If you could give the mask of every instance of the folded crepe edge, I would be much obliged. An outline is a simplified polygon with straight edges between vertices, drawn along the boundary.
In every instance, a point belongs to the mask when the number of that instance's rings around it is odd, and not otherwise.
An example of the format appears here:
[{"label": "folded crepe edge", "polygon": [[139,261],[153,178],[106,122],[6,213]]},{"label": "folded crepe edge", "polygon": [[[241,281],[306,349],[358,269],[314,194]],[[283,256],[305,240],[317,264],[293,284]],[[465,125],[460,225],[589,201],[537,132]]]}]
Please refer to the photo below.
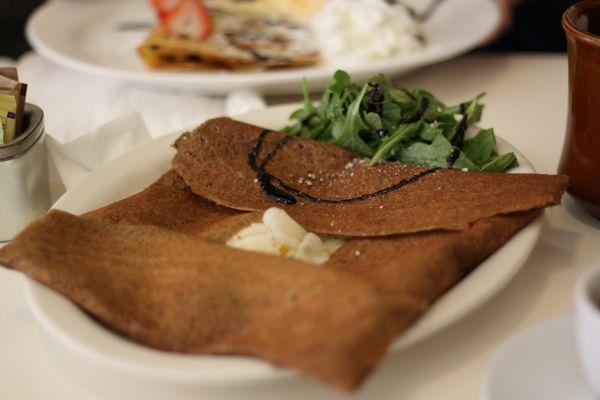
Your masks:
[{"label": "folded crepe edge", "polygon": [[[535,204],[523,205],[516,209],[501,211],[481,217],[477,219],[456,221],[443,227],[416,228],[390,232],[371,232],[363,234],[356,232],[348,233],[344,231],[339,231],[338,226],[322,226],[316,227],[306,224],[305,227],[317,233],[353,237],[382,237],[400,234],[408,234],[441,230],[448,231],[461,231],[467,229],[478,220],[487,218],[497,215],[502,215],[561,205],[563,195],[569,183],[569,177],[565,175],[530,173],[513,174],[515,175],[532,176],[553,180],[552,185],[547,183],[546,192],[539,194]],[[211,128],[220,129],[234,123],[239,128],[246,128],[261,132],[265,128],[226,117],[218,117],[206,121],[198,127],[179,136],[172,145],[177,151],[172,161],[172,169],[176,171],[192,192],[222,206],[245,212],[264,211],[253,206],[245,205],[241,202],[233,203],[211,196],[207,196],[191,179],[189,175],[181,171],[185,163],[181,161],[181,154],[184,152],[192,157],[196,157],[193,152],[186,148],[187,142],[193,142],[196,137],[205,133],[212,134]],[[337,148],[340,154],[359,156],[350,151],[332,144],[294,137],[299,140],[316,143]],[[477,172],[477,174],[493,174],[495,173]],[[274,129],[274,133],[284,134]]]}]

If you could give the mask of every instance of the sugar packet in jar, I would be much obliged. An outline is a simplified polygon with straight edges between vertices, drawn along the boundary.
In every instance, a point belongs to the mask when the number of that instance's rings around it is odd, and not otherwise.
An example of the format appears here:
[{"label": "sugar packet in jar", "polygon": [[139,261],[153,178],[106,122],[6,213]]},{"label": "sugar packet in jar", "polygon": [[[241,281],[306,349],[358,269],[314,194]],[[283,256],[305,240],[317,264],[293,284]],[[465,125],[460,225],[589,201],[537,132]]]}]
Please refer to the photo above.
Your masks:
[{"label": "sugar packet in jar", "polygon": [[18,81],[18,74],[16,68],[0,68],[0,144],[7,144],[11,142],[20,134],[27,87],[28,86]]}]

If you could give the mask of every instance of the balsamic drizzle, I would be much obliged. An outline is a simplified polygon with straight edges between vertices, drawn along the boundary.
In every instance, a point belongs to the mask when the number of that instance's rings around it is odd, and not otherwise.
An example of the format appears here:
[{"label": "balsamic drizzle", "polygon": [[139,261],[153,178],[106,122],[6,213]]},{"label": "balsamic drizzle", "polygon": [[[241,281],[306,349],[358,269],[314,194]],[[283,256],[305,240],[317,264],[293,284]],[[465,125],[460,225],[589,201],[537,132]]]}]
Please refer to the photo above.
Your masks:
[{"label": "balsamic drizzle", "polygon": [[309,114],[300,121],[302,127],[306,127],[308,126],[310,122],[313,117],[317,116],[315,112]]},{"label": "balsamic drizzle", "polygon": [[460,149],[456,148],[454,148],[451,152],[447,158],[447,168],[452,168],[460,156]]},{"label": "balsamic drizzle", "polygon": [[420,101],[421,106],[415,113],[415,114],[410,117],[402,119],[397,123],[400,125],[414,123],[420,121],[429,107],[430,103],[429,99],[426,97],[422,97]]},{"label": "balsamic drizzle", "polygon": [[456,127],[455,133],[453,137],[452,142],[456,147],[462,147],[464,139],[468,125],[468,117],[465,104],[460,104],[460,112],[462,117],[459,123]]},{"label": "balsamic drizzle", "polygon": [[393,185],[375,192],[362,195],[352,198],[336,200],[332,199],[324,199],[315,197],[307,193],[289,186],[279,179],[279,178],[272,176],[273,181],[280,185],[284,189],[297,196],[312,202],[320,204],[349,204],[370,199],[387,194],[410,184],[415,183],[425,176],[437,171],[440,168],[431,168],[417,174],[409,178],[404,179]]},{"label": "balsamic drizzle", "polygon": [[259,167],[256,162],[259,153],[265,138],[271,131],[267,130],[263,130],[260,135],[257,141],[248,155],[248,164],[257,174],[256,178],[261,187],[268,197],[280,203],[287,205],[294,205],[297,201],[295,197],[275,187],[272,182],[274,177],[265,171],[266,166],[276,154],[291,138],[289,136],[281,140],[269,154],[268,154]]},{"label": "balsamic drizzle", "polygon": [[[436,172],[439,168],[432,168],[421,172],[409,178],[404,179],[393,185],[375,192],[366,194],[351,198],[338,200],[318,198],[298,189],[291,187],[279,178],[270,174],[265,170],[268,164],[282,147],[286,145],[292,139],[289,136],[279,141],[274,148],[259,165],[257,161],[260,151],[265,139],[272,131],[264,129],[260,134],[255,144],[248,155],[248,164],[257,174],[256,179],[267,196],[272,199],[280,203],[287,205],[294,205],[297,201],[296,196],[315,203],[322,204],[348,204],[366,200],[381,196],[418,181],[425,176]],[[281,187],[276,187],[274,183]]]},{"label": "balsamic drizzle", "polygon": [[277,143],[272,151],[267,155],[263,161],[260,166],[260,168],[264,169],[267,165],[279,151],[280,149],[292,140],[292,136],[286,136],[286,137],[282,139]]},{"label": "balsamic drizzle", "polygon": [[383,109],[384,95],[381,89],[380,84],[374,83],[370,91],[366,93],[365,97],[369,103],[367,108],[369,112],[375,113],[382,117],[383,113]]}]

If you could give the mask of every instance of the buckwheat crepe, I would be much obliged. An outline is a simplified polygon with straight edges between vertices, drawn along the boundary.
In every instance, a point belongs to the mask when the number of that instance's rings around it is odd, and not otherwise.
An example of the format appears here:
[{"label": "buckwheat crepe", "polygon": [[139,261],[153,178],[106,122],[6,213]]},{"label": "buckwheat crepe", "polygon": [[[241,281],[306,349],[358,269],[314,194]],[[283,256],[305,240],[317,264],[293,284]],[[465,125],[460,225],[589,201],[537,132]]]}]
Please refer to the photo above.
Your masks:
[{"label": "buckwheat crepe", "polygon": [[[173,168],[183,179],[193,192],[219,205],[245,211],[261,211],[275,206],[280,207],[307,229],[314,232],[352,237],[381,236],[437,230],[464,230],[476,221],[496,215],[520,212],[558,204],[568,182],[568,177],[553,175],[464,172],[453,170],[438,170],[407,186],[378,197],[347,204],[327,204],[317,203],[298,197],[295,205],[283,205],[267,196],[249,163],[249,155],[264,129],[226,118],[218,118],[207,122],[192,132],[182,135],[176,142],[177,153],[173,161]],[[272,132],[266,138],[258,154],[260,163],[271,153],[275,154],[264,170],[296,189],[318,198],[333,199],[346,199],[372,193],[423,173],[427,169],[399,163],[383,163],[369,168],[367,161],[358,159],[356,154],[331,144],[289,137],[282,133]],[[284,139],[286,144],[273,152]]]},{"label": "buckwheat crepe", "polygon": [[[263,129],[227,119],[216,119],[181,137],[176,143],[177,153],[170,171],[141,193],[78,217],[57,210],[32,225],[0,251],[0,264],[22,272],[65,295],[110,328],[138,342],[161,350],[197,354],[232,354],[259,357],[348,391],[356,389],[382,358],[392,340],[408,328],[436,300],[550,205],[558,203],[566,185],[566,177],[530,174],[500,174],[436,171],[409,185],[373,199],[347,204],[316,204],[299,197],[295,205],[285,206],[270,199],[255,181],[257,173],[248,165],[249,155]],[[267,137],[257,157],[269,173],[291,183],[312,180],[302,189],[316,196],[344,198],[374,191],[418,173],[424,169],[389,163],[369,167],[352,153],[325,143],[291,139],[274,132]],[[262,218],[262,210],[274,206],[283,208],[306,228],[319,233],[342,233],[347,241],[322,267],[281,257],[233,249],[223,245],[233,234]]]}]

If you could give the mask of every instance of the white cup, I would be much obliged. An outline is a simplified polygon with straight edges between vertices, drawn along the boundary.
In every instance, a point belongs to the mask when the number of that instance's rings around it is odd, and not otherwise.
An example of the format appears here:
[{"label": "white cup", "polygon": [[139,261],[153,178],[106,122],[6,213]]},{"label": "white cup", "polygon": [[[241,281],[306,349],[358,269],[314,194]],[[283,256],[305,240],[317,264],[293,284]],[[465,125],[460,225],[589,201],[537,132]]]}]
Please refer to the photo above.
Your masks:
[{"label": "white cup", "polygon": [[595,395],[600,397],[600,268],[595,268],[585,272],[580,278],[575,289],[576,323],[577,344],[585,375],[592,391]]}]

